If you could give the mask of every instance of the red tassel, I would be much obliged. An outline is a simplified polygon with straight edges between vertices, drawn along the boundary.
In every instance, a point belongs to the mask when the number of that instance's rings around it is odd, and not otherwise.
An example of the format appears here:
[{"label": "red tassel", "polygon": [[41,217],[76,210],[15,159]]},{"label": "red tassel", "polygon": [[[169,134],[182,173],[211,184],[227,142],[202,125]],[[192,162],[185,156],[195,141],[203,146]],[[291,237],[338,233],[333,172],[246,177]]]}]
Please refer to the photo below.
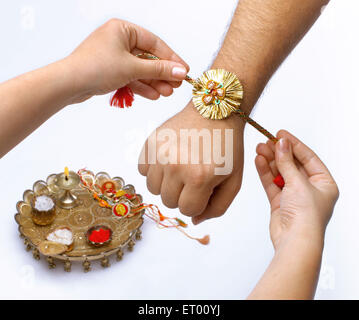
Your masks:
[{"label": "red tassel", "polygon": [[110,101],[110,105],[113,106],[122,108],[131,106],[133,101],[134,101],[134,94],[130,87],[124,86],[126,87],[119,88],[112,97]]},{"label": "red tassel", "polygon": [[283,178],[279,173],[273,180],[273,181],[279,188],[283,189],[283,188],[285,184],[285,182]]}]

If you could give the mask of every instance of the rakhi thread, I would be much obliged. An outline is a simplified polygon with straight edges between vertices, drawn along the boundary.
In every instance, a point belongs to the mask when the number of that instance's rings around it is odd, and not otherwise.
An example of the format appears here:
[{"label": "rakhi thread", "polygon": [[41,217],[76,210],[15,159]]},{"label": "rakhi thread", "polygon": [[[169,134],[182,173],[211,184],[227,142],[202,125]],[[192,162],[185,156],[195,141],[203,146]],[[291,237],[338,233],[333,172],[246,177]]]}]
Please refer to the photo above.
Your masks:
[{"label": "rakhi thread", "polygon": [[[275,143],[279,140],[278,139],[254,120],[250,117],[243,111],[239,110],[237,112],[242,119],[268,138]],[[111,99],[110,104],[112,106],[118,106],[122,108],[124,107],[124,103],[118,104],[118,101],[122,102],[126,100],[130,101],[127,95],[131,92],[132,99],[133,97],[133,92],[129,87],[125,86],[125,87],[118,89]],[[137,57],[145,59],[154,60],[160,60],[160,58],[152,54],[148,53],[141,53],[136,55]],[[194,86],[196,80],[187,75],[186,76],[185,81]],[[125,105],[128,107],[132,105],[133,99],[130,103]],[[124,88],[128,88],[125,91]]]},{"label": "rakhi thread", "polygon": [[[164,216],[156,205],[152,204],[141,203],[137,194],[127,194],[123,189],[116,190],[114,182],[110,181],[105,181],[102,186],[95,184],[95,176],[90,170],[84,169],[80,169],[78,173],[81,182],[80,186],[89,191],[98,202],[101,207],[109,208],[116,217],[123,218],[129,218],[134,216],[143,211],[145,216],[155,222],[158,228],[175,228],[189,238],[195,240],[204,245],[208,244],[211,238],[207,235],[201,238],[193,237],[182,229],[189,227],[184,221],[176,217],[175,218]],[[128,200],[137,200],[138,205],[129,208],[125,214],[120,216],[115,213],[116,207],[121,205],[126,207],[127,205],[123,203],[123,196]],[[112,194],[112,198],[106,195],[106,193]],[[107,183],[110,186],[107,188]]]}]

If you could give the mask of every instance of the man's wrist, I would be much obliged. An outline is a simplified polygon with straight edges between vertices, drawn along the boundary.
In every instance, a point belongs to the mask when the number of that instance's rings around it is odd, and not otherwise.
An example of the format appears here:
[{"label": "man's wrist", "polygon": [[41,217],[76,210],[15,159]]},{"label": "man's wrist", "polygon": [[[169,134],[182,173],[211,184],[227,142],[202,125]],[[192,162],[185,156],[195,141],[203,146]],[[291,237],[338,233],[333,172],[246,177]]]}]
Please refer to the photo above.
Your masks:
[{"label": "man's wrist", "polygon": [[227,57],[224,53],[220,52],[213,64],[211,69],[224,69],[235,74],[241,82],[243,86],[244,92],[243,99],[240,108],[243,111],[249,116],[261,94],[266,84],[266,80],[262,77],[262,73],[249,67],[242,64],[238,59],[234,60],[230,57]]}]

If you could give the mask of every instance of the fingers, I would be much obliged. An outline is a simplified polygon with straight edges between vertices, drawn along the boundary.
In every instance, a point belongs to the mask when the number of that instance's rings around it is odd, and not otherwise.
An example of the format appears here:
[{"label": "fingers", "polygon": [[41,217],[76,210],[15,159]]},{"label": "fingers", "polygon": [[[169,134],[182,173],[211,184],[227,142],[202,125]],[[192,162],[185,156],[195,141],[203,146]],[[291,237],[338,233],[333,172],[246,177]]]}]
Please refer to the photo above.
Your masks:
[{"label": "fingers", "polygon": [[257,154],[261,154],[263,156],[268,160],[268,163],[274,160],[275,160],[274,152],[268,145],[263,143],[259,143],[257,146],[256,150]]},{"label": "fingers", "polygon": [[142,149],[139,157],[138,166],[138,170],[141,175],[146,176],[148,172],[150,166],[149,165],[147,162],[146,158],[147,142],[144,147]]},{"label": "fingers", "polygon": [[169,81],[168,83],[174,88],[179,88],[181,86],[182,82],[183,81]]},{"label": "fingers", "polygon": [[165,173],[162,183],[161,188],[161,196],[163,204],[169,208],[177,208],[179,199],[184,186],[182,182],[179,180],[175,179],[167,174]]},{"label": "fingers", "polygon": [[158,166],[150,166],[147,172],[147,187],[150,192],[156,195],[159,195],[161,191],[161,187],[163,176],[163,172],[162,167]]},{"label": "fingers", "polygon": [[275,143],[271,140],[267,140],[266,144],[270,149],[270,151],[271,149],[274,155],[275,149]]},{"label": "fingers", "polygon": [[187,74],[187,69],[182,65],[177,62],[166,60],[149,60],[138,58],[133,55],[131,59],[133,74],[136,79],[153,79],[169,81],[180,81],[184,80]]},{"label": "fingers", "polygon": [[216,187],[209,200],[208,204],[203,212],[199,215],[192,218],[193,225],[199,224],[205,220],[221,216],[225,213],[228,208],[237,194],[241,185],[241,180],[237,175],[233,175]]},{"label": "fingers", "polygon": [[188,183],[184,185],[184,186],[178,201],[178,206],[182,214],[189,216],[195,216],[199,215],[203,212],[206,207],[210,197],[212,193],[212,189],[207,186],[202,187],[198,185]]},{"label": "fingers", "polygon": [[275,184],[273,182],[274,177],[276,176],[271,169],[268,162],[268,158],[267,158],[262,155],[257,155],[255,162],[256,168],[259,175],[260,179],[269,201],[270,203],[274,199],[277,194],[281,192],[280,188]]},{"label": "fingers", "polygon": [[134,93],[140,95],[145,98],[152,100],[157,100],[160,96],[160,92],[159,92],[149,85],[143,83],[139,81],[132,81],[128,86],[132,89]]},{"label": "fingers", "polygon": [[154,79],[170,81],[181,81],[185,79],[185,77],[189,70],[189,66],[162,40],[152,33],[143,28],[136,25],[129,24],[130,32],[135,34],[134,38],[135,42],[131,51],[133,52],[135,48],[155,55],[162,60],[152,60],[140,59],[134,56],[134,69],[137,79]]},{"label": "fingers", "polygon": [[[183,81],[168,81],[165,83],[168,83],[173,88],[177,88],[181,86],[182,82]],[[151,84],[154,84],[158,81],[154,80],[142,80],[140,81],[151,86],[155,89],[157,89]],[[134,48],[131,52],[132,54],[136,56],[138,54],[144,53],[143,52],[143,51],[136,48]]]},{"label": "fingers", "polygon": [[280,138],[278,143],[276,143],[276,148],[275,157],[277,166],[279,171],[284,179],[286,183],[291,181],[301,175],[300,173],[297,167],[296,167],[293,155],[292,146],[290,140],[286,138]]},{"label": "fingers", "polygon": [[262,156],[266,158],[267,161],[274,176],[277,176],[279,172],[278,171],[275,161],[275,147],[273,143],[272,141],[268,140],[269,141],[273,144],[273,145],[272,145],[267,142],[267,144],[259,143],[256,149],[257,154]]},{"label": "fingers", "polygon": [[169,82],[158,80],[140,80],[140,82],[141,82],[152,87],[155,90],[161,95],[165,97],[166,97],[170,96],[173,92],[173,88],[174,88]]},{"label": "fingers", "polygon": [[151,53],[164,60],[170,60],[179,64],[185,67],[189,72],[189,66],[168,46],[165,42],[155,35],[147,30],[139,26],[131,24],[134,28],[136,35],[136,41],[134,47],[143,51]]},{"label": "fingers", "polygon": [[278,132],[278,138],[284,138],[290,141],[293,151],[295,157],[304,168],[306,172],[309,177],[316,175],[326,175],[331,177],[328,169],[315,153],[298,139],[288,132],[284,130]]}]

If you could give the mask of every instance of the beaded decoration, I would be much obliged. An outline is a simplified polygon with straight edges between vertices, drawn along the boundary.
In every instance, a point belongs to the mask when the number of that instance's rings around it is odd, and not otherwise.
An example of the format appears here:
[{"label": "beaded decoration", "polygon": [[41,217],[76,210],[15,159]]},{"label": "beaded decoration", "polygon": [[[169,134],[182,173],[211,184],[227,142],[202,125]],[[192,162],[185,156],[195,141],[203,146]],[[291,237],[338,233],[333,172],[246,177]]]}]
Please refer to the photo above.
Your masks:
[{"label": "beaded decoration", "polygon": [[162,214],[156,205],[142,203],[135,193],[131,194],[121,189],[116,190],[115,183],[110,180],[106,181],[100,186],[95,183],[95,177],[94,173],[86,169],[80,169],[78,173],[81,183],[80,182],[81,187],[89,191],[98,202],[101,207],[110,208],[112,211],[113,217],[117,219],[129,218],[142,212],[149,218],[156,223],[159,228],[175,228],[189,238],[195,240],[204,245],[208,244],[210,239],[208,235],[207,235],[202,238],[197,238],[190,235],[182,229],[188,227],[188,226],[185,222],[178,218],[167,217]]}]

